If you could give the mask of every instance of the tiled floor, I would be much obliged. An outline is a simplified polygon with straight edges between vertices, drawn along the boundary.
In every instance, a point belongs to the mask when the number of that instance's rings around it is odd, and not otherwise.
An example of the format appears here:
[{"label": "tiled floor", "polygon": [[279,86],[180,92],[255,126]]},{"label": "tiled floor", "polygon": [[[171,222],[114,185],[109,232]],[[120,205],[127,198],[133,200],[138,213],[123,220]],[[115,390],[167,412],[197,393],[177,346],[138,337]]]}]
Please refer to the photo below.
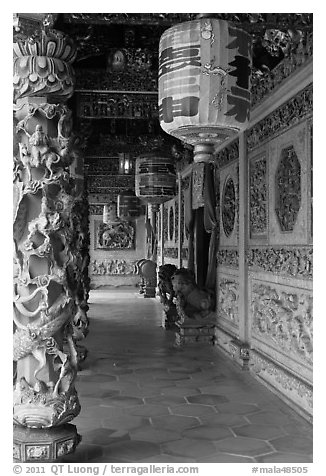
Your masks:
[{"label": "tiled floor", "polygon": [[83,438],[75,453],[66,457],[65,462],[166,463],[184,463],[193,462],[216,463],[312,463],[312,427],[246,372],[240,370],[214,347],[203,344],[187,346],[180,349],[173,347],[173,333],[161,328],[161,305],[154,299],[145,299],[134,289],[114,291],[92,291],[90,298],[90,332],[83,344],[87,346],[89,354],[77,379],[76,385],[82,407],[81,413],[73,422]]}]

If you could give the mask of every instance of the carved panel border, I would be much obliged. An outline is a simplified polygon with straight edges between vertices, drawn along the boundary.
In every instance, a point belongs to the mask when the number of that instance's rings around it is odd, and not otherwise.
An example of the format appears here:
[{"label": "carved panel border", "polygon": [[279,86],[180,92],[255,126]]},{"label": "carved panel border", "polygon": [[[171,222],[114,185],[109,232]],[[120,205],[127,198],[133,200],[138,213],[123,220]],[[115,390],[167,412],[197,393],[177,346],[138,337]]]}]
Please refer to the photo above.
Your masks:
[{"label": "carved panel border", "polygon": [[294,125],[307,116],[312,114],[313,94],[312,85],[310,85],[292,98],[250,129],[248,130],[247,137],[247,147],[249,151],[261,145],[263,141],[267,140],[282,132],[289,127]]},{"label": "carved panel border", "polygon": [[94,275],[106,276],[110,275],[132,275],[137,274],[137,267],[136,265],[138,260],[130,261],[122,259],[104,259],[102,260],[97,258],[92,260],[90,264],[91,274]]},{"label": "carved panel border", "polygon": [[218,298],[217,310],[218,314],[218,320],[222,319],[227,322],[233,326],[238,327],[239,325],[239,310],[238,306],[239,298],[239,286],[238,281],[231,276],[226,276],[224,275],[219,277],[217,290]]},{"label": "carved panel border", "polygon": [[266,238],[268,231],[268,166],[266,153],[264,153],[250,160],[249,167],[249,212],[250,234],[250,238]]},{"label": "carved panel border", "polygon": [[[311,367],[313,356],[313,319],[312,308],[313,302],[311,293],[307,290],[256,281],[251,284],[251,328],[252,336],[259,340],[263,345],[275,350],[271,353],[283,354],[288,359],[290,358],[296,362],[301,362],[306,366]],[[280,354],[279,358],[284,360]]]},{"label": "carved panel border", "polygon": [[282,276],[309,279],[313,279],[313,248],[312,246],[300,248],[287,247],[275,248],[271,247],[257,248],[252,248],[247,250],[246,257],[247,263],[250,271],[257,271],[270,272]]},{"label": "carved panel border", "polygon": [[238,268],[239,264],[239,255],[238,250],[234,249],[220,249],[217,254],[217,265],[225,267],[223,266],[234,268]]}]

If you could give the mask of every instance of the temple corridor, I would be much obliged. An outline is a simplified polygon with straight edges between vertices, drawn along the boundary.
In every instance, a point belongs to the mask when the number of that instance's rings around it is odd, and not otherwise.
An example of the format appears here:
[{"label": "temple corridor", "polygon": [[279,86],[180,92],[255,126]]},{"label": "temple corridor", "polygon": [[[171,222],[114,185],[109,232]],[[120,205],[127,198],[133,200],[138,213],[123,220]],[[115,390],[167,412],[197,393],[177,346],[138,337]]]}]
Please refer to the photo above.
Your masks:
[{"label": "temple corridor", "polygon": [[155,299],[144,299],[135,288],[128,287],[117,290],[103,289],[90,291],[90,332],[83,344],[88,348],[88,355],[77,378],[76,387],[82,407],[80,415],[73,421],[82,439],[75,452],[65,457],[64,462],[167,463],[255,463],[312,463],[312,427],[277,397],[247,373],[239,369],[215,347],[203,343],[174,348],[174,333],[161,328],[161,304]]}]

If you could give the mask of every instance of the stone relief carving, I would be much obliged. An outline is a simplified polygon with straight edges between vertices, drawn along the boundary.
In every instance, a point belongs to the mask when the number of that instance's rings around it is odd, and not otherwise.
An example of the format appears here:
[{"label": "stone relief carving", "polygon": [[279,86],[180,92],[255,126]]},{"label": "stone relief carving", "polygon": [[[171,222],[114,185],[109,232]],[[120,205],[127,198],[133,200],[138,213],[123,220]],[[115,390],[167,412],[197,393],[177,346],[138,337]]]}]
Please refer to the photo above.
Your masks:
[{"label": "stone relief carving", "polygon": [[[19,120],[16,129],[21,150],[23,145],[32,165],[30,171],[20,158],[22,165],[15,178],[14,213],[15,270],[14,277],[14,319],[15,329],[13,341],[14,348],[13,352],[16,369],[14,393],[14,421],[22,426],[49,427],[68,422],[79,413],[80,407],[74,384],[78,364],[77,353],[73,338],[73,319],[77,311],[78,301],[70,279],[73,272],[77,272],[77,264],[74,250],[79,247],[77,240],[83,241],[83,236],[73,229],[74,208],[77,198],[73,187],[74,179],[69,173],[69,166],[73,160],[72,154],[61,155],[60,136],[49,138],[43,131],[41,125],[37,123],[33,132],[31,120],[38,106],[25,105],[17,109],[16,114],[24,119]],[[32,379],[23,372],[26,366],[22,364],[23,359],[34,358],[34,370]],[[58,332],[62,333],[68,345],[67,351],[55,340]],[[67,108],[63,107],[53,109],[55,114],[59,113],[59,121],[67,112]],[[47,366],[54,367],[53,377],[49,380]],[[51,162],[53,155],[57,160]],[[53,163],[60,166],[52,168]]]},{"label": "stone relief carving", "polygon": [[195,163],[193,167],[192,174],[192,209],[196,209],[204,206],[204,199],[203,195],[204,191],[204,169],[205,163]]},{"label": "stone relief carving", "polygon": [[279,85],[301,65],[311,58],[312,54],[312,31],[301,32],[301,37],[295,48],[291,53],[291,55],[287,57],[271,71],[262,73],[253,77],[251,88],[252,93],[251,104],[253,108],[260,103],[264,98],[268,94]]},{"label": "stone relief carving", "polygon": [[135,225],[131,222],[123,221],[113,222],[106,224],[99,221],[95,220],[94,224],[95,234],[95,249],[117,250],[126,249],[135,249]]},{"label": "stone relief carving", "polygon": [[249,195],[250,209],[250,235],[264,235],[267,231],[267,175],[267,169],[266,158],[264,157],[250,162],[250,175],[249,179],[250,187]]},{"label": "stone relief carving", "polygon": [[166,247],[168,248],[164,248],[163,253],[164,257],[176,259],[178,258],[178,248],[174,247]]},{"label": "stone relief carving", "polygon": [[218,289],[218,316],[223,318],[228,321],[232,322],[234,324],[238,325],[239,321],[238,302],[239,296],[238,283],[235,281],[228,278],[221,278],[219,282]]},{"label": "stone relief carving", "polygon": [[312,114],[312,106],[313,102],[312,85],[309,86],[278,108],[248,131],[247,140],[248,151],[260,146],[262,142],[273,137],[274,135],[299,122],[303,118],[311,114]]},{"label": "stone relief carving", "polygon": [[312,410],[313,404],[313,394],[312,387],[308,385],[296,378],[292,375],[284,371],[278,367],[272,362],[268,360],[263,358],[256,353],[251,351],[250,358],[250,365],[253,371],[257,374],[263,377],[264,373],[266,373],[273,379],[275,383],[280,385],[283,390],[287,392],[287,396],[289,397],[289,393],[295,392],[300,398],[304,400],[309,409]]},{"label": "stone relief carving", "polygon": [[285,276],[300,277],[307,279],[312,279],[313,275],[313,251],[312,247],[305,247],[301,248],[252,248],[246,252],[246,258],[249,268],[256,270],[266,271]]},{"label": "stone relief carving", "polygon": [[218,169],[226,165],[234,160],[238,159],[239,155],[239,142],[240,141],[236,140],[222,150],[216,155],[216,160],[218,165]]},{"label": "stone relief carving", "polygon": [[140,119],[158,118],[158,111],[157,94],[134,94],[130,93],[126,94],[112,92],[106,93],[92,91],[90,92],[77,93],[78,105],[78,116],[86,118],[117,118]]},{"label": "stone relief carving", "polygon": [[232,178],[228,177],[225,183],[222,198],[222,223],[224,232],[227,237],[231,235],[234,229],[236,216],[236,194],[234,182]]},{"label": "stone relief carving", "polygon": [[95,259],[90,262],[91,267],[91,271],[92,275],[128,275],[137,274],[136,265],[137,261],[129,261],[122,259],[106,259],[102,260],[98,259]]},{"label": "stone relief carving", "polygon": [[302,360],[311,365],[313,353],[313,328],[312,305],[312,296],[307,293],[296,291],[298,292],[289,293],[267,285],[254,283],[252,290],[252,300],[251,304],[252,312],[252,329],[254,333],[264,339],[264,341],[276,346],[288,354],[298,357]]},{"label": "stone relief carving", "polygon": [[275,180],[276,184],[275,210],[281,230],[285,232],[293,231],[299,211],[301,203],[301,166],[293,146],[282,149],[280,161],[277,168]]},{"label": "stone relief carving", "polygon": [[222,249],[221,248],[218,252],[217,257],[217,264],[221,266],[226,266],[231,267],[238,268],[239,264],[239,259],[238,250]]}]

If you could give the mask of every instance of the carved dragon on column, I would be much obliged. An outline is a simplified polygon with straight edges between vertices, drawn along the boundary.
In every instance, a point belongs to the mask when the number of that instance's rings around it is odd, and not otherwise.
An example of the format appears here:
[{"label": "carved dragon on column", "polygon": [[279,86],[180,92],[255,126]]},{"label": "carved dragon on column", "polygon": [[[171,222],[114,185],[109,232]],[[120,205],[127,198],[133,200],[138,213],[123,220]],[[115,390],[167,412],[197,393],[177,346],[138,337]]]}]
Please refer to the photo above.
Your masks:
[{"label": "carved dragon on column", "polygon": [[88,262],[87,238],[85,231],[86,223],[76,223],[82,214],[80,210],[81,202],[76,178],[73,173],[73,166],[79,158],[78,138],[73,134],[71,112],[64,102],[73,94],[74,74],[71,65],[76,55],[76,50],[71,40],[63,33],[50,29],[43,29],[31,38],[19,33],[14,40],[14,258],[14,359],[16,363],[14,385],[14,422],[25,427],[36,428],[51,428],[68,422],[80,413],[80,405],[74,385],[78,363],[76,344],[76,327],[87,327],[87,282],[84,278]]}]

